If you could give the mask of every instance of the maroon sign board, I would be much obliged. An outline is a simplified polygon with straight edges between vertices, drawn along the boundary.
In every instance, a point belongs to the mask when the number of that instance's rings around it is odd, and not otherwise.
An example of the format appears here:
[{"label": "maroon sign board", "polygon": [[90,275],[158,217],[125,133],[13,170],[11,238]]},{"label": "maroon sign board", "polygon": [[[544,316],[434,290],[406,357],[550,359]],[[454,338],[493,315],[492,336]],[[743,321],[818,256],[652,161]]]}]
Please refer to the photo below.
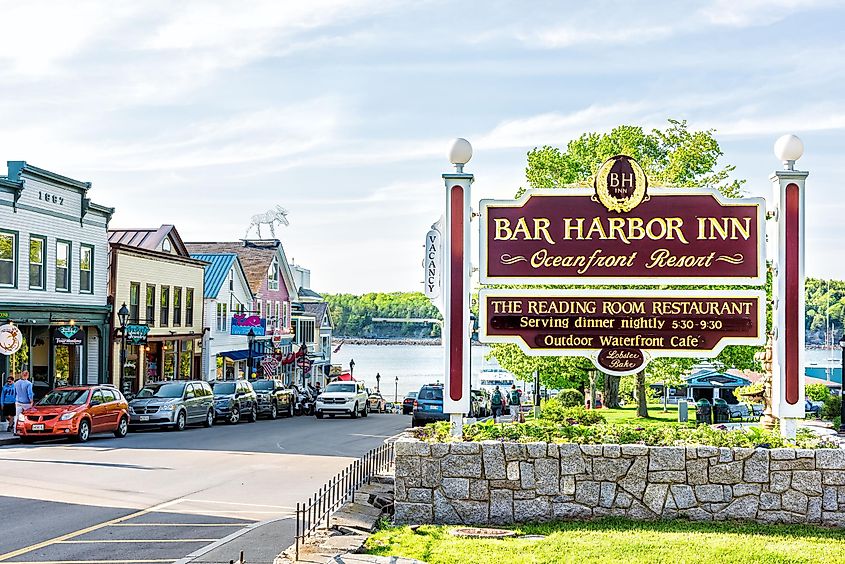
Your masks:
[{"label": "maroon sign board", "polygon": [[762,345],[765,340],[765,294],[761,291],[611,290],[533,290],[502,289],[480,291],[481,340],[485,342],[518,344],[526,354],[537,356],[588,356],[603,372],[625,376],[637,372],[653,357],[713,357],[729,344]]},{"label": "maroon sign board", "polygon": [[649,284],[690,284],[761,285],[765,283],[765,202],[764,198],[724,199],[715,191],[704,189],[651,189],[641,203],[628,211],[611,211],[592,189],[530,190],[522,199],[514,201],[481,200],[481,257],[480,280],[482,284],[590,284],[613,285]]}]

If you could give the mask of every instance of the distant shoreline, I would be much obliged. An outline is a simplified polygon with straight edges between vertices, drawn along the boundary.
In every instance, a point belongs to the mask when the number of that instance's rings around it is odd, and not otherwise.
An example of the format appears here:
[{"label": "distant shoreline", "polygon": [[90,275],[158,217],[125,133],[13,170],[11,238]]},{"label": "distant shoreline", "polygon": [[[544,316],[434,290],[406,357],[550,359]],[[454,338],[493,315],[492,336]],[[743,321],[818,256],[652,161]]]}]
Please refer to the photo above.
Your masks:
[{"label": "distant shoreline", "polygon": [[[437,338],[427,339],[399,338],[378,338],[344,337],[336,337],[332,339],[332,346],[337,348],[341,343],[349,345],[366,345],[389,346],[399,345],[412,346],[439,346],[442,344],[441,339]],[[482,345],[476,341],[472,341],[472,346]]]}]

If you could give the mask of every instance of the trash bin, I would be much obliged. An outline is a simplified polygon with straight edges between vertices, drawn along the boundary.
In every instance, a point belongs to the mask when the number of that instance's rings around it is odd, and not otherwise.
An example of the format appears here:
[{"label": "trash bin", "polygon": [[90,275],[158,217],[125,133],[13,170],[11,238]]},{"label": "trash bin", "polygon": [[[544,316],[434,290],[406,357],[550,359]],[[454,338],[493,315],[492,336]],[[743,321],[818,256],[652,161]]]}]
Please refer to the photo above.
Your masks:
[{"label": "trash bin", "polygon": [[684,423],[688,422],[688,416],[689,418],[688,409],[688,402],[685,400],[680,400],[678,403],[678,420],[680,423]]},{"label": "trash bin", "polygon": [[726,401],[722,399],[715,399],[713,407],[713,414],[714,424],[726,423],[730,423],[730,410],[728,405]]},{"label": "trash bin", "polygon": [[712,424],[712,412],[710,403],[707,399],[701,398],[696,404],[696,424],[704,424],[708,425]]}]

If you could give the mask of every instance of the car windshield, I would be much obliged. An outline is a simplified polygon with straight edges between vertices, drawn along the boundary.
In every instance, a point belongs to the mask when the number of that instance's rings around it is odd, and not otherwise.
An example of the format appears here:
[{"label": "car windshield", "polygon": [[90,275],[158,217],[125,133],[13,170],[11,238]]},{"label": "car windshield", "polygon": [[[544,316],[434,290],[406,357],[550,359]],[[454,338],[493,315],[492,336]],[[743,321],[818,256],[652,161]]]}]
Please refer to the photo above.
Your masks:
[{"label": "car windshield", "polygon": [[38,405],[84,405],[87,401],[90,390],[78,389],[71,389],[69,390],[54,390],[47,394],[42,400],[38,402]]},{"label": "car windshield", "polygon": [[220,383],[216,383],[212,385],[214,394],[219,395],[231,394],[235,393],[235,382],[222,382]]},{"label": "car windshield", "polygon": [[337,392],[354,393],[356,389],[356,384],[336,383],[331,383],[326,387],[325,392]]},{"label": "car windshield", "polygon": [[135,398],[182,398],[185,388],[185,383],[167,383],[159,386],[146,386],[140,390]]},{"label": "car windshield", "polygon": [[412,399],[417,397],[417,393],[419,393],[415,391],[413,392],[409,392],[406,397]]},{"label": "car windshield", "polygon": [[425,400],[436,400],[443,401],[443,388],[439,387],[425,387],[420,390],[419,394],[418,399]]},{"label": "car windshield", "polygon": [[257,381],[253,381],[252,385],[255,391],[272,391],[274,387],[274,382],[271,380],[259,380]]}]

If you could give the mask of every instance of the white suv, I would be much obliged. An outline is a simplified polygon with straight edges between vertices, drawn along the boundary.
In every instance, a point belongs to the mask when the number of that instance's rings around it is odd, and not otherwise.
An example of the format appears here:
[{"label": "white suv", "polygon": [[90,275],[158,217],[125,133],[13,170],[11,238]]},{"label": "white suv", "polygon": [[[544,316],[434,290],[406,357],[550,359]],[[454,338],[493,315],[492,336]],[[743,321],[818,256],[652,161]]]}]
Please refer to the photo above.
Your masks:
[{"label": "white suv", "polygon": [[317,398],[315,412],[316,418],[321,418],[325,415],[332,417],[338,414],[347,414],[354,418],[361,416],[365,417],[369,414],[368,396],[363,382],[356,382],[333,382],[328,385]]}]

